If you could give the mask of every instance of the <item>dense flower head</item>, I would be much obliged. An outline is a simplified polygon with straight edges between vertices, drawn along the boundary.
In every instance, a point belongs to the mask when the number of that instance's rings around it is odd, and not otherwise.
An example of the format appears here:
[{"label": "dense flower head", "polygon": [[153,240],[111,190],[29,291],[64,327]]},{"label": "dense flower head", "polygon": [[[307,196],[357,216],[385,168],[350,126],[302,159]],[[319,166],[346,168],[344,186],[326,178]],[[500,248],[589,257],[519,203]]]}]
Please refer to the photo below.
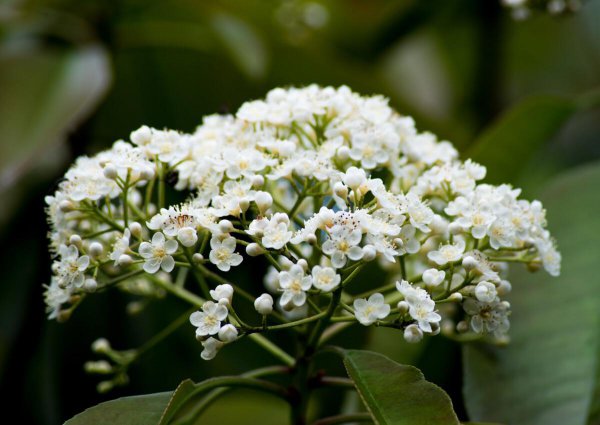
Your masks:
[{"label": "dense flower head", "polygon": [[[509,327],[510,304],[502,299],[511,288],[506,278],[509,263],[525,263],[530,269],[544,268],[552,275],[559,275],[561,257],[546,227],[545,212],[540,202],[520,199],[520,190],[506,184],[497,186],[482,183],[487,169],[469,160],[461,162],[453,144],[417,130],[413,120],[394,111],[383,96],[362,97],[344,86],[336,87],[274,88],[264,99],[244,103],[235,115],[211,115],[192,134],[143,127],[131,133],[131,142],[121,141],[95,156],[78,158],[53,196],[47,197],[54,276],[44,295],[51,319],[71,310],[94,290],[115,285],[130,293],[133,280],[143,279],[148,288],[165,289],[179,297],[186,288],[187,272],[198,279],[204,298],[184,296],[202,309],[190,317],[204,348],[202,358],[212,359],[223,346],[249,334],[269,331],[269,320],[300,325],[323,319],[397,328],[410,343],[448,328],[457,339],[463,332],[503,339]],[[228,274],[233,269],[254,270],[257,263],[268,266],[264,281],[268,294],[255,282],[238,297],[238,283]],[[235,303],[253,301],[257,313],[255,321],[240,319],[235,312]],[[390,281],[375,281],[362,269],[368,266],[386,269]],[[362,279],[361,292],[352,285]]]}]

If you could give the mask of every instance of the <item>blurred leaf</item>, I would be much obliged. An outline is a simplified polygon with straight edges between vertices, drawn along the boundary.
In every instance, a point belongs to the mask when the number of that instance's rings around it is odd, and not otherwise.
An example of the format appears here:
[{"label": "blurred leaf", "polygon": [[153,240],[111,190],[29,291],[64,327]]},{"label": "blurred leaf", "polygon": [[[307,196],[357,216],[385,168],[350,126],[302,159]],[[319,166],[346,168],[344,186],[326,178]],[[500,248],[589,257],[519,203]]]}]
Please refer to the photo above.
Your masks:
[{"label": "blurred leaf", "polygon": [[480,135],[473,145],[467,152],[465,156],[485,165],[487,169],[487,181],[491,183],[512,182],[524,163],[537,152],[539,148],[555,134],[577,109],[575,102],[556,96],[536,96],[525,99],[507,112]]},{"label": "blurred leaf", "polygon": [[231,15],[219,13],[212,17],[211,24],[216,34],[236,65],[250,78],[255,79],[259,79],[264,77],[267,69],[267,50],[262,40],[257,33],[254,28],[247,23]]},{"label": "blurred leaf", "polygon": [[378,353],[360,350],[346,350],[344,354],[344,362],[349,376],[354,382],[361,397],[377,424],[382,425],[420,425],[444,425],[459,424],[458,420],[453,410],[451,400],[442,389],[425,380],[421,372],[415,367],[399,364]]},{"label": "blurred leaf", "polygon": [[[46,158],[53,155],[58,145],[75,126],[90,113],[106,90],[110,79],[108,59],[104,50],[96,46],[77,49],[40,51],[36,50],[0,51],[0,134],[0,193],[6,198],[6,191],[14,186],[24,175],[33,170],[39,173],[39,165]],[[3,214],[7,214],[9,209],[3,208]]]},{"label": "blurred leaf", "polygon": [[159,421],[165,407],[171,398],[172,392],[159,393],[139,396],[126,397],[102,403],[88,409],[65,422],[65,425],[101,425],[105,424],[116,425],[156,425]]},{"label": "blurred leaf", "polygon": [[585,425],[596,383],[600,350],[600,293],[598,286],[598,237],[600,226],[597,213],[600,209],[600,162],[562,175],[551,182],[541,196],[547,209],[550,229],[557,240],[563,256],[561,277],[553,278],[542,272],[533,275],[522,269],[511,270],[511,280],[513,284],[511,344],[503,348],[480,345],[469,345],[464,348],[465,398],[468,411],[473,419],[483,418],[521,425]]}]

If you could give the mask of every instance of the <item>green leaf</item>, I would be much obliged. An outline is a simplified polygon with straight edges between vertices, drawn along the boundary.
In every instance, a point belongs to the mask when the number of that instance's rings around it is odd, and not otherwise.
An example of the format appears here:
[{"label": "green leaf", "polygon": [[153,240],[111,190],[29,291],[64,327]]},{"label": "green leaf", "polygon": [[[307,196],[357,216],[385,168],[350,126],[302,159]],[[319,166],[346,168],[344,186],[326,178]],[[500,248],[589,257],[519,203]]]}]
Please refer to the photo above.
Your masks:
[{"label": "green leaf", "polygon": [[441,388],[425,380],[421,372],[415,367],[399,364],[380,354],[361,350],[349,350],[344,352],[344,363],[349,376],[353,380],[364,403],[378,425],[446,425],[459,424],[450,399]]},{"label": "green leaf", "polygon": [[67,421],[64,425],[102,425],[106,424],[115,425],[154,425],[158,424],[165,407],[173,395],[173,391],[153,394],[121,398],[99,404],[86,410]]},{"label": "green leaf", "polygon": [[566,122],[577,109],[576,103],[563,97],[545,95],[527,98],[509,110],[479,136],[472,147],[468,150],[465,156],[485,165],[488,171],[486,180],[490,183],[501,183],[514,181],[524,163],[534,155],[542,145],[548,141]]},{"label": "green leaf", "polygon": [[234,62],[247,76],[253,79],[258,79],[264,77],[267,67],[267,51],[262,40],[257,33],[254,28],[247,23],[231,15],[219,13],[212,17],[211,24],[213,29]]},{"label": "green leaf", "polygon": [[482,418],[520,425],[586,425],[597,379],[600,339],[600,291],[598,287],[598,246],[600,198],[600,162],[562,175],[550,183],[540,196],[547,210],[550,229],[557,240],[563,257],[561,277],[553,278],[543,272],[531,274],[521,268],[512,268],[510,277],[513,287],[510,344],[503,348],[480,345],[469,345],[464,348],[465,398],[469,416],[476,420]]},{"label": "green leaf", "polygon": [[173,393],[171,398],[168,403],[160,419],[159,425],[166,425],[182,407],[184,403],[188,400],[190,395],[194,392],[195,384],[189,379],[187,379],[181,383]]}]

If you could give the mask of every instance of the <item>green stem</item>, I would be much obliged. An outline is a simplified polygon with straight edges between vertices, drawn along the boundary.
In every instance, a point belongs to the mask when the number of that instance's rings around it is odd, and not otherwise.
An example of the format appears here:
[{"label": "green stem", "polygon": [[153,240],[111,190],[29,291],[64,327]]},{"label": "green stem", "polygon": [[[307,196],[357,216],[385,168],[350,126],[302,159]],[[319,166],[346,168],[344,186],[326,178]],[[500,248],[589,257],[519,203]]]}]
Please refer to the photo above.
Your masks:
[{"label": "green stem", "polygon": [[190,315],[194,309],[190,309],[184,313],[154,336],[139,348],[136,351],[136,359],[159,343],[188,321]]}]

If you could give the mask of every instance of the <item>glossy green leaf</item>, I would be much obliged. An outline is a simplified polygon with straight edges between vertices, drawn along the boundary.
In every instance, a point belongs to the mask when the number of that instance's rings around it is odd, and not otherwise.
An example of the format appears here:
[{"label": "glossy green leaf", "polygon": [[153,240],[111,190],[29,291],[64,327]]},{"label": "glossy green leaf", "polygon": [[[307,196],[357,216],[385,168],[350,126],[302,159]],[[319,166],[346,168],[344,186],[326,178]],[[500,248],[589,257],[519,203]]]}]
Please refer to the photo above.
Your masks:
[{"label": "glossy green leaf", "polygon": [[169,423],[169,422],[177,412],[188,399],[191,393],[192,394],[195,387],[194,383],[189,378],[181,383],[173,393],[160,419],[159,425],[164,425]]},{"label": "glossy green leaf", "polygon": [[106,424],[115,425],[154,425],[158,424],[165,407],[169,402],[174,392],[164,392],[153,394],[121,398],[102,403],[88,409],[67,421],[64,425],[102,425]]},{"label": "glossy green leaf", "polygon": [[211,22],[213,29],[232,59],[236,64],[248,77],[256,79],[264,77],[267,66],[267,51],[262,40],[254,29],[248,23],[230,15],[220,13],[213,16]]},{"label": "glossy green leaf", "polygon": [[563,97],[545,95],[527,98],[504,114],[481,135],[464,156],[485,165],[488,171],[486,180],[491,183],[501,183],[512,182],[521,170],[522,165],[536,153],[541,146],[545,143],[561,128],[577,109],[576,103]]},{"label": "glossy green leaf", "polygon": [[344,352],[344,363],[349,376],[353,380],[364,403],[378,425],[446,425],[459,424],[450,399],[441,388],[425,380],[421,372],[415,367],[396,363],[381,354],[360,350],[349,350]]},{"label": "glossy green leaf", "polygon": [[557,240],[563,257],[561,277],[553,278],[542,271],[532,275],[523,268],[514,267],[511,273],[512,291],[511,342],[505,349],[476,344],[464,348],[465,398],[470,417],[522,425],[586,425],[597,379],[600,344],[600,291],[598,285],[598,247],[600,199],[600,164],[596,163],[562,175],[551,182],[540,196],[547,210],[550,229]]}]

